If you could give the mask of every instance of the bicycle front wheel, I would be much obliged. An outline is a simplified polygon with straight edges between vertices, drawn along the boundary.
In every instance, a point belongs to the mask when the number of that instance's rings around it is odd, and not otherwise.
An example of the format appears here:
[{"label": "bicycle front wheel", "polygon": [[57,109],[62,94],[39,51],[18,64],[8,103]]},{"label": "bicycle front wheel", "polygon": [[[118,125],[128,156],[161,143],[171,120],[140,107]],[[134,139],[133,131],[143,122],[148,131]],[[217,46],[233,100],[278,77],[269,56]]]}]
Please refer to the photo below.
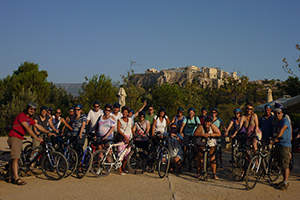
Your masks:
[{"label": "bicycle front wheel", "polygon": [[93,159],[93,156],[91,152],[90,151],[86,151],[85,155],[83,155],[83,156],[78,164],[76,172],[77,176],[77,178],[82,178],[90,171]]},{"label": "bicycle front wheel", "polygon": [[252,158],[251,162],[250,162],[247,170],[245,180],[246,178],[246,188],[249,190],[253,189],[258,181],[259,177],[260,169],[259,161],[259,157],[257,156],[256,156]]},{"label": "bicycle front wheel", "polygon": [[106,156],[105,157],[106,151],[104,150],[97,150],[93,155],[93,159],[91,168],[91,172],[97,177],[103,177],[109,175],[110,173],[114,162],[110,154],[109,154]]},{"label": "bicycle front wheel", "polygon": [[68,148],[66,152],[64,152],[64,155],[68,163],[68,170],[65,177],[67,177],[74,173],[77,167],[78,163],[78,156],[75,150],[71,148]]},{"label": "bicycle front wheel", "polygon": [[9,175],[8,176],[9,172],[9,166],[11,158],[10,151],[5,151],[1,153],[0,154],[0,180],[5,180],[7,179]]},{"label": "bicycle front wheel", "polygon": [[160,154],[159,156],[158,165],[158,173],[160,178],[164,178],[167,173],[169,169],[170,161],[170,155],[168,149],[164,148]]},{"label": "bicycle front wheel", "polygon": [[127,164],[127,168],[128,166],[129,171],[135,174],[140,174],[144,172],[146,168],[148,160],[148,152],[143,149],[136,149],[131,151],[128,157]]},{"label": "bicycle front wheel", "polygon": [[279,177],[281,173],[281,168],[279,166],[278,162],[276,158],[272,156],[270,159],[269,164],[268,171],[268,175],[270,183],[272,183],[276,181]]},{"label": "bicycle front wheel", "polygon": [[68,164],[66,159],[61,153],[57,152],[49,152],[49,154],[44,154],[41,163],[42,161],[42,170],[44,175],[49,179],[54,180],[58,180],[62,179],[66,175],[68,168]]},{"label": "bicycle front wheel", "polygon": [[206,151],[204,152],[203,161],[203,175],[204,181],[207,181],[208,179],[208,151]]},{"label": "bicycle front wheel", "polygon": [[240,152],[233,156],[232,167],[233,176],[236,181],[241,181],[243,180],[245,176],[245,172],[247,168],[247,160],[244,153],[242,152]]}]

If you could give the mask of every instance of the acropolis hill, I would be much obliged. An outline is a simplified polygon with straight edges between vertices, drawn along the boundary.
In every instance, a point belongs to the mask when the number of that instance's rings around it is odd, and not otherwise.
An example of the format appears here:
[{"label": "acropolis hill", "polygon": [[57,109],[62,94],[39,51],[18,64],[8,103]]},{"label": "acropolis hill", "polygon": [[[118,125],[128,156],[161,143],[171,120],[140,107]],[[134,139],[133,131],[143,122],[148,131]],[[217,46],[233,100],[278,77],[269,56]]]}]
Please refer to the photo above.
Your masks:
[{"label": "acropolis hill", "polygon": [[164,69],[160,71],[153,69],[147,69],[144,74],[135,74],[133,80],[134,84],[147,86],[154,85],[162,85],[163,83],[178,84],[183,87],[187,83],[196,83],[204,87],[210,87],[208,88],[215,87],[219,88],[223,83],[223,78],[230,76],[234,78],[239,78],[236,72],[231,72],[231,73],[223,71],[218,68],[201,67],[201,68],[194,66],[187,66],[189,67],[184,67]]}]

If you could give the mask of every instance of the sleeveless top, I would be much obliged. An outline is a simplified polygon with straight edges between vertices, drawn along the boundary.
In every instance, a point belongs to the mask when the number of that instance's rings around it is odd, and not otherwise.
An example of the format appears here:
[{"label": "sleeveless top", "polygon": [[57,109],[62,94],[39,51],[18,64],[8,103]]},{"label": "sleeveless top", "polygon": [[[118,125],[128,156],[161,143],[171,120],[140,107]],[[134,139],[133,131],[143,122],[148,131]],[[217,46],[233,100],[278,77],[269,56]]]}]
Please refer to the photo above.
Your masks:
[{"label": "sleeveless top", "polygon": [[[216,146],[217,143],[215,138],[207,138],[207,143],[209,147],[213,147]],[[206,139],[202,137],[198,138],[197,137],[196,144],[200,146],[205,146],[205,141]],[[208,133],[213,133],[212,129],[210,126],[209,129]],[[205,133],[205,130],[203,126],[202,134],[203,133]]]},{"label": "sleeveless top", "polygon": [[154,118],[156,121],[155,133],[159,132],[163,133],[163,134],[167,132],[167,123],[166,119],[169,117],[166,116],[164,117],[162,123],[160,120],[158,116],[155,116]]},{"label": "sleeveless top", "polygon": [[61,122],[60,118],[61,119],[60,115],[57,121],[54,114],[52,117],[53,117],[52,121],[53,125],[57,131],[59,129]]},{"label": "sleeveless top", "polygon": [[175,124],[176,122],[180,131],[180,127],[181,128],[184,121],[186,117],[185,116],[181,116],[183,117],[179,120],[179,116],[177,114],[175,117]]},{"label": "sleeveless top", "polygon": [[[38,115],[33,118],[36,120],[37,120],[37,124],[41,125],[41,126],[47,130],[48,130],[48,125],[49,127],[48,123],[49,118],[50,119],[49,115],[47,115],[46,114],[45,119],[43,122],[40,115]],[[39,132],[41,131],[37,128],[37,129]]]},{"label": "sleeveless top", "polygon": [[[230,120],[233,122],[234,128],[233,132],[234,132],[238,129],[239,125],[238,123],[237,125],[237,121],[235,117],[234,117]],[[240,129],[239,134],[245,135],[246,134],[246,130],[244,126]]]},{"label": "sleeveless top", "polygon": [[125,136],[129,139],[132,138],[132,120],[129,116],[128,118],[128,122],[125,122],[121,117],[119,120],[121,124],[120,127],[121,132],[123,132]]},{"label": "sleeveless top", "polygon": [[247,119],[244,123],[243,128],[244,126],[246,131],[247,136],[250,136],[254,134],[258,134],[255,132],[255,123],[253,115],[251,115],[248,123]]}]

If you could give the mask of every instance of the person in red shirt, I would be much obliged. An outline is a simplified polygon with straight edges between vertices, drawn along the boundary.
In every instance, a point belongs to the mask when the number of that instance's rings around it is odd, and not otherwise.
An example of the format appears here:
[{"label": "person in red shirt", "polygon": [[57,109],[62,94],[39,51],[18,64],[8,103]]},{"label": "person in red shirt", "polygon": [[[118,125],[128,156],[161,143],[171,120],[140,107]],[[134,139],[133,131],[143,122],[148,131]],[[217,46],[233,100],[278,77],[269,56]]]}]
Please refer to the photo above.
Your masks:
[{"label": "person in red shirt", "polygon": [[18,174],[19,166],[18,161],[20,158],[23,140],[26,133],[27,132],[34,138],[40,142],[44,142],[42,138],[38,138],[36,134],[35,134],[30,126],[34,126],[44,133],[50,133],[40,125],[35,123],[35,121],[31,118],[34,114],[38,105],[33,102],[31,102],[27,104],[27,108],[22,112],[17,115],[13,123],[12,129],[10,130],[9,135],[7,142],[11,150],[11,157],[12,161],[10,167],[10,176],[8,181],[14,183],[18,185],[25,185],[26,183],[25,181],[21,180]]}]

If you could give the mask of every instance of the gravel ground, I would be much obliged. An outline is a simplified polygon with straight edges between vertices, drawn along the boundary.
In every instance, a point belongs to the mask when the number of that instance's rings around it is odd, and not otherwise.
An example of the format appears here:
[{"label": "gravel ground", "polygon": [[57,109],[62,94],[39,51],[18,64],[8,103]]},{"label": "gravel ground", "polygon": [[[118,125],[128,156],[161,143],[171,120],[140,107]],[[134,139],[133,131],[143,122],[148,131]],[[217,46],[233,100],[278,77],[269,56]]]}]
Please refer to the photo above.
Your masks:
[{"label": "gravel ground", "polygon": [[[53,181],[47,180],[43,175],[23,177],[27,184],[24,186],[19,186],[7,183],[0,179],[0,200],[13,199],[90,199],[159,199],[298,199],[300,195],[300,168],[300,154],[294,154],[294,169],[291,174],[290,181],[290,186],[287,191],[282,191],[277,189],[268,183],[266,177],[261,179],[253,190],[247,190],[245,186],[245,182],[234,182],[231,177],[230,165],[228,161],[230,158],[230,153],[225,153],[224,158],[225,168],[218,171],[219,180],[214,180],[210,178],[207,182],[196,180],[195,175],[195,171],[189,172],[183,171],[183,174],[169,174],[169,176],[162,179],[159,178],[157,173],[145,173],[141,175],[126,174],[125,176],[121,176],[114,172],[107,177],[101,178],[95,178],[90,172],[84,179],[78,179],[72,176],[59,181]],[[6,142],[7,137],[0,137],[0,152],[8,149]]]}]

